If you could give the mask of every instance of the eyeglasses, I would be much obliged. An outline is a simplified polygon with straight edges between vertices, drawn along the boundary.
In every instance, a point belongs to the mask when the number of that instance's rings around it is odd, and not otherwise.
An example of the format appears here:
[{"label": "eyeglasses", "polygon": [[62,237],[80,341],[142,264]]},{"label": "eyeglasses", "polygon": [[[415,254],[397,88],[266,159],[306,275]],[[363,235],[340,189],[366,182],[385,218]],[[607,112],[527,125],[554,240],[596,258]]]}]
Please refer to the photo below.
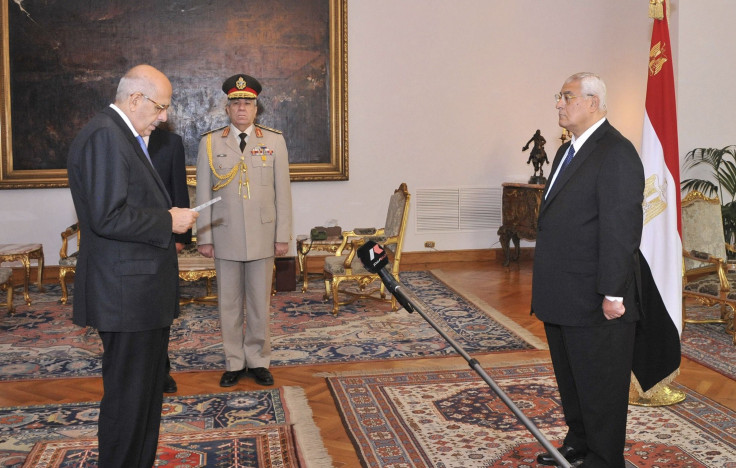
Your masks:
[{"label": "eyeglasses", "polygon": [[146,95],[142,93],[141,94],[142,96],[149,101],[155,105],[156,110],[160,113],[169,109],[170,105],[171,104],[164,105],[160,104]]},{"label": "eyeglasses", "polygon": [[567,104],[572,100],[576,98],[583,97],[590,97],[594,95],[590,94],[580,95],[576,96],[570,93],[558,93],[554,95],[555,103],[557,103],[561,100],[563,100],[565,104]]}]

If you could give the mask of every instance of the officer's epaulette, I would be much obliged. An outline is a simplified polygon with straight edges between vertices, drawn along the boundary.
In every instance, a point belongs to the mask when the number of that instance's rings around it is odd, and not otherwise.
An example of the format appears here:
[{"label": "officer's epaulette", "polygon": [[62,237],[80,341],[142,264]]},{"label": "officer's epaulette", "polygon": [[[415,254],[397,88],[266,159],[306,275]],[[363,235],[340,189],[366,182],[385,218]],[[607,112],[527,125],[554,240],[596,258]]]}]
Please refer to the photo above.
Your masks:
[{"label": "officer's epaulette", "polygon": [[210,133],[212,133],[223,129],[229,126],[227,125],[224,126],[210,130],[201,134],[200,136],[204,136]]},{"label": "officer's epaulette", "polygon": [[263,129],[269,131],[279,134],[283,134],[281,130],[274,129],[260,124],[255,124],[255,126]]}]

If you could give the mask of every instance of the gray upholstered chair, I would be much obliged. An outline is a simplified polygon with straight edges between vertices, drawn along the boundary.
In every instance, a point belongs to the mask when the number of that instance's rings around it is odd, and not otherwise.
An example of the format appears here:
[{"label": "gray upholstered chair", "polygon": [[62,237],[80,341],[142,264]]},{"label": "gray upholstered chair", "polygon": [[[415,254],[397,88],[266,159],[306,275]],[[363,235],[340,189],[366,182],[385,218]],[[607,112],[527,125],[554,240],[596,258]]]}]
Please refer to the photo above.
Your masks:
[{"label": "gray upholstered chair", "polygon": [[[683,281],[683,323],[728,323],[727,330],[733,334],[734,326],[734,306],[736,306],[736,273],[728,273],[727,251],[736,252],[735,248],[725,242],[720,200],[716,198],[709,198],[696,191],[692,191],[682,201]],[[689,317],[686,308],[686,298],[692,298],[707,306],[720,305],[719,314],[715,317]],[[736,334],[733,341],[736,345]]]},{"label": "gray upholstered chair", "polygon": [[14,313],[13,298],[12,270],[12,268],[7,267],[0,267],[0,289],[7,291],[7,305],[9,314]]},{"label": "gray upholstered chair", "polygon": [[[74,274],[76,268],[80,237],[79,225],[76,223],[67,228],[61,233],[62,245],[60,250],[59,271],[59,281],[62,294],[61,303],[66,304],[68,300],[68,294],[66,282],[66,277],[69,273]],[[70,239],[75,239],[76,249],[73,253],[68,252]]]},{"label": "gray upholstered chair", "polygon": [[[410,196],[406,184],[402,183],[390,198],[386,220],[384,228],[365,228],[342,232],[343,239],[334,256],[326,257],[324,267],[325,299],[332,297],[333,301],[332,314],[337,315],[339,306],[349,304],[360,298],[369,298],[386,300],[386,293],[382,283],[377,287],[366,291],[366,287],[376,281],[380,281],[380,277],[366,270],[359,259],[355,258],[357,248],[368,240],[372,240],[384,247],[389,256],[390,262],[386,268],[398,281],[402,246],[408,218]],[[339,289],[342,282],[352,282],[357,284],[357,290]],[[392,310],[397,310],[396,300],[391,296]],[[350,250],[348,255],[342,255],[349,244]],[[345,301],[340,301],[339,295],[348,296]],[[377,298],[374,293],[380,294]]]}]

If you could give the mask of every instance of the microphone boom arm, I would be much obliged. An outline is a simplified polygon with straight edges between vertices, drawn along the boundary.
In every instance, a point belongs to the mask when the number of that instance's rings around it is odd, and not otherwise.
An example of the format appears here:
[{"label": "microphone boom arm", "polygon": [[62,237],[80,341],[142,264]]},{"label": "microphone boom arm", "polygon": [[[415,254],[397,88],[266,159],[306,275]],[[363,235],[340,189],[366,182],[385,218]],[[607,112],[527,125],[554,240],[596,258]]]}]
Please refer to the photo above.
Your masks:
[{"label": "microphone boom arm", "polygon": [[402,291],[401,284],[384,267],[388,262],[385,251],[376,243],[369,241],[358,249],[358,256],[368,271],[378,274],[384,285],[408,313],[415,311],[426,321],[454,348],[456,352],[466,360],[471,368],[481,377],[518,419],[540,443],[557,462],[560,467],[571,468],[570,464],[539,430],[536,426],[514,403],[510,398],[485,371],[477,360],[473,358],[451,337],[440,327],[423,311],[421,306],[417,304]]}]

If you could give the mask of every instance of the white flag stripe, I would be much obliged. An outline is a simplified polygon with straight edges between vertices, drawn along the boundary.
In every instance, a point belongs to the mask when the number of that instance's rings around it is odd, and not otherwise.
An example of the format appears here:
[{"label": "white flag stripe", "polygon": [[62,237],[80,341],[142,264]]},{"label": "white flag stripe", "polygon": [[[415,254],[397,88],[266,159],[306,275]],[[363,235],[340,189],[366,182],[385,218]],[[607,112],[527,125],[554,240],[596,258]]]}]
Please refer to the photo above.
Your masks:
[{"label": "white flag stripe", "polygon": [[655,282],[667,310],[680,335],[682,334],[682,243],[677,230],[677,208],[676,197],[680,197],[679,182],[674,181],[664,159],[663,147],[645,111],[642,145],[642,162],[644,166],[645,178],[649,179],[653,174],[657,176],[656,186],[662,190],[656,195],[662,197],[666,204],[665,210],[644,225],[640,249],[649,264]]}]

